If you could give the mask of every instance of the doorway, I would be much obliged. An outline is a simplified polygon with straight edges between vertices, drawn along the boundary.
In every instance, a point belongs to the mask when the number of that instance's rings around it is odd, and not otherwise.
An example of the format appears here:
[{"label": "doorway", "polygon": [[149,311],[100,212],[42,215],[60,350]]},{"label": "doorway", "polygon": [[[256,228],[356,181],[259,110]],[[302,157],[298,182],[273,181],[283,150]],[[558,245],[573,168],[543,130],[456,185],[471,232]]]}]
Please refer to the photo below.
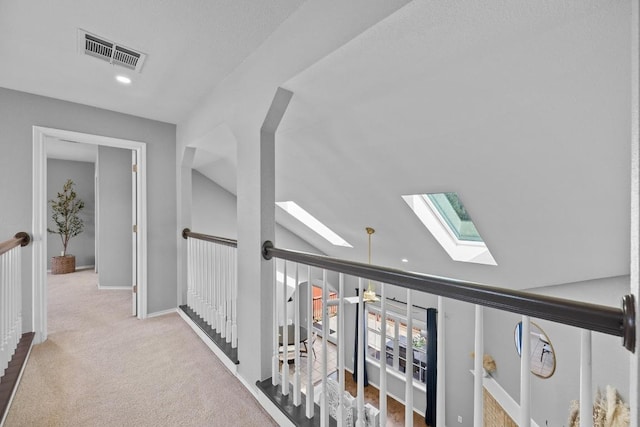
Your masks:
[{"label": "doorway", "polygon": [[138,319],[144,319],[147,315],[146,292],[147,263],[146,254],[147,240],[146,217],[146,146],[144,142],[126,140],[57,129],[33,126],[33,198],[32,227],[34,235],[32,252],[33,302],[33,322],[36,343],[44,342],[47,338],[47,290],[46,281],[47,259],[47,212],[46,189],[47,165],[46,140],[50,138],[73,141],[81,143],[132,150],[135,164],[132,168],[134,190],[132,231],[133,263],[137,268],[133,269],[132,300],[133,311]]}]

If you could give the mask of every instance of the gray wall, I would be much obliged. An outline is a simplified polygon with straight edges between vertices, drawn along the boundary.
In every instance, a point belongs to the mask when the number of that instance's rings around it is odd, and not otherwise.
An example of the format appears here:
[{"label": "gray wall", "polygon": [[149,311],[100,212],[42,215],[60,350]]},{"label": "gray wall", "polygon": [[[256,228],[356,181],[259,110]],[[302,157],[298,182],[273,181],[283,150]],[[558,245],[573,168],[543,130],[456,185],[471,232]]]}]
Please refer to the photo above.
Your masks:
[{"label": "gray wall", "polygon": [[[32,213],[32,134],[34,125],[146,142],[147,146],[148,267],[148,312],[162,311],[176,306],[177,281],[176,258],[176,162],[176,125],[141,118],[87,106],[12,90],[0,88],[0,181],[0,198],[3,207],[0,211],[0,236],[5,239],[19,231],[31,231]],[[31,251],[28,247],[23,253],[23,331],[31,331],[32,298]]]},{"label": "gray wall", "polygon": [[132,287],[133,256],[132,239],[132,151],[126,149],[100,146],[98,150],[98,219],[98,279],[100,287]]},{"label": "gray wall", "polygon": [[[192,173],[192,231],[222,237],[237,239],[237,219],[236,196],[223,188],[194,169]],[[319,250],[280,225],[276,224],[276,240],[282,247],[296,250],[322,254]]]},{"label": "gray wall", "polygon": [[[556,371],[548,380],[531,375],[531,413],[535,421],[540,425],[559,426],[566,425],[569,414],[570,401],[579,399],[580,342],[580,329],[532,318],[533,322],[540,326],[550,340],[556,355]],[[520,316],[487,308],[484,317],[485,339],[485,353],[491,354],[496,361],[497,369],[493,376],[496,380],[515,400],[519,401],[519,385],[520,359],[516,352],[513,338],[515,325],[521,320]],[[598,387],[603,391],[606,385],[614,386],[621,394],[624,400],[628,402],[629,388],[629,354],[623,347],[621,338],[592,332],[592,366],[594,395]],[[629,276],[611,278],[540,288],[530,290],[535,293],[618,307],[622,295],[628,293],[629,285]]]},{"label": "gray wall", "polygon": [[[86,204],[80,216],[84,223],[84,231],[76,237],[71,238],[68,245],[68,253],[76,256],[76,267],[91,266],[95,265],[95,226],[94,222],[95,206],[94,176],[95,164],[90,162],[85,162],[55,159],[47,159],[47,200],[55,199],[67,180],[71,179],[74,183],[74,188],[79,198]],[[48,270],[51,268],[51,257],[60,255],[63,248],[61,240],[59,235],[49,233],[47,243]],[[47,204],[48,214],[48,227],[51,228],[55,225],[51,219],[51,208]]]}]

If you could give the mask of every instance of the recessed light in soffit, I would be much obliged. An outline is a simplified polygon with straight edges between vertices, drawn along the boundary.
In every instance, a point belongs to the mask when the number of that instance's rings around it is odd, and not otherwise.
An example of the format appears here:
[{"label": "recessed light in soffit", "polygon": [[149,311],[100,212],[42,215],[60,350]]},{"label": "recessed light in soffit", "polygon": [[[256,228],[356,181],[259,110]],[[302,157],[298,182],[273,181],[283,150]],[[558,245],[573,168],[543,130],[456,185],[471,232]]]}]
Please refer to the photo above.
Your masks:
[{"label": "recessed light in soffit", "polygon": [[402,196],[405,201],[424,225],[453,260],[490,265],[498,265],[480,236],[464,205],[456,193],[442,193],[420,194]]},{"label": "recessed light in soffit", "polygon": [[113,65],[116,65],[133,71],[140,72],[146,58],[146,54],[122,45],[122,44],[114,42],[103,37],[92,34],[82,29],[78,29],[77,37],[78,53],[100,59]]}]

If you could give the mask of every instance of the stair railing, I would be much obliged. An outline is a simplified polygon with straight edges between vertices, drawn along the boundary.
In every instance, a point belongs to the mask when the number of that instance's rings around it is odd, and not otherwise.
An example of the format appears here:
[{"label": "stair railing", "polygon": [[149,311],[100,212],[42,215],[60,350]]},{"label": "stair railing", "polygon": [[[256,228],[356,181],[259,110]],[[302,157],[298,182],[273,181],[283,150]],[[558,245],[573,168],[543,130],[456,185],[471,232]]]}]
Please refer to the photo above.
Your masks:
[{"label": "stair railing", "polygon": [[19,232],[12,238],[0,243],[0,373],[6,369],[22,335],[22,279],[21,274],[22,264],[20,248],[28,245],[31,240],[30,235],[25,232]]},{"label": "stair railing", "polygon": [[[406,293],[406,340],[404,344],[405,394],[405,426],[413,426],[414,407],[413,403],[414,385],[414,345],[411,335],[412,293],[423,292],[438,296],[437,345],[437,366],[444,364],[444,318],[443,297],[475,304],[476,322],[474,369],[474,425],[479,426],[483,424],[483,306],[522,315],[522,336],[529,336],[530,316],[584,329],[582,335],[585,372],[580,378],[581,396],[586,401],[591,401],[590,344],[590,330],[623,338],[623,346],[631,352],[635,352],[635,304],[633,295],[623,295],[621,308],[593,304],[440,277],[425,275],[279,248],[268,241],[263,244],[263,258],[276,260],[276,271],[284,270],[283,281],[276,277],[273,304],[273,362],[272,377],[258,384],[265,393],[279,396],[276,400],[282,403],[280,409],[291,417],[293,413],[304,413],[308,419],[319,417],[321,426],[330,425],[328,416],[335,418],[338,426],[349,425],[361,426],[370,425],[372,413],[379,421],[381,426],[386,425],[387,367],[385,355],[380,354],[380,408],[371,413],[364,403],[365,367],[368,349],[364,344],[367,325],[365,302],[363,298],[365,279],[380,283],[382,325],[387,323],[385,288],[390,285],[403,288]],[[298,344],[304,331],[308,336],[312,329],[312,268],[321,269],[322,281],[321,367],[319,379],[312,379],[312,369],[307,370],[306,388],[300,384],[300,348]],[[355,373],[357,380],[357,392],[354,403],[345,402],[344,306],[358,303],[357,352]],[[327,344],[329,332],[328,317],[331,306],[338,304],[337,391],[328,392]],[[514,419],[521,426],[536,425],[531,421],[529,388],[530,368],[527,357],[521,357],[521,401]],[[435,405],[437,409],[434,426],[444,426],[444,370],[438,370],[438,376]],[[308,284],[307,301],[302,301],[297,293],[290,299],[287,271],[292,272],[293,287],[297,288],[304,280]],[[330,300],[326,277],[329,271],[338,273],[339,289],[338,300]],[[344,298],[344,282],[347,275],[358,279],[358,297]],[[285,343],[295,344],[293,378],[289,380],[289,349]],[[330,395],[338,396],[338,401],[329,406],[326,398]],[[527,340],[522,340],[522,354],[529,354]],[[386,337],[381,331],[382,342],[381,353],[385,353]],[[300,310],[306,306],[306,322],[302,321]],[[293,316],[288,313],[289,300],[293,301]],[[294,319],[290,327],[284,327],[290,318]],[[305,388],[306,399],[302,399],[301,388]],[[307,360],[307,368],[314,362]],[[305,409],[291,409],[303,405]],[[278,262],[283,263],[283,267],[277,268]]]},{"label": "stair railing", "polygon": [[237,240],[230,239],[192,232],[187,227],[182,234],[187,241],[187,305],[199,316],[235,350],[238,342],[237,328]]}]

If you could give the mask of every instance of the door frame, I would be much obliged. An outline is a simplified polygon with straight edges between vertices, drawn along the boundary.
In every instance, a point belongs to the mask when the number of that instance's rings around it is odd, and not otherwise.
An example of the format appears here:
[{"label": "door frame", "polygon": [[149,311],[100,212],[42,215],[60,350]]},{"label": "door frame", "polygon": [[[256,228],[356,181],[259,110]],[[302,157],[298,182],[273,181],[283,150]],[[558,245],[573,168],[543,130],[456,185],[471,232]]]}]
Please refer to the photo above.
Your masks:
[{"label": "door frame", "polygon": [[32,227],[33,233],[32,256],[32,322],[35,334],[35,343],[43,343],[47,338],[48,327],[47,322],[47,291],[46,280],[47,258],[46,250],[47,246],[47,165],[46,138],[50,137],[90,144],[129,149],[135,151],[138,161],[136,210],[137,222],[137,249],[134,255],[137,259],[137,318],[142,319],[147,318],[147,253],[146,166],[146,143],[142,142],[89,134],[39,126],[33,126],[33,160]]}]

